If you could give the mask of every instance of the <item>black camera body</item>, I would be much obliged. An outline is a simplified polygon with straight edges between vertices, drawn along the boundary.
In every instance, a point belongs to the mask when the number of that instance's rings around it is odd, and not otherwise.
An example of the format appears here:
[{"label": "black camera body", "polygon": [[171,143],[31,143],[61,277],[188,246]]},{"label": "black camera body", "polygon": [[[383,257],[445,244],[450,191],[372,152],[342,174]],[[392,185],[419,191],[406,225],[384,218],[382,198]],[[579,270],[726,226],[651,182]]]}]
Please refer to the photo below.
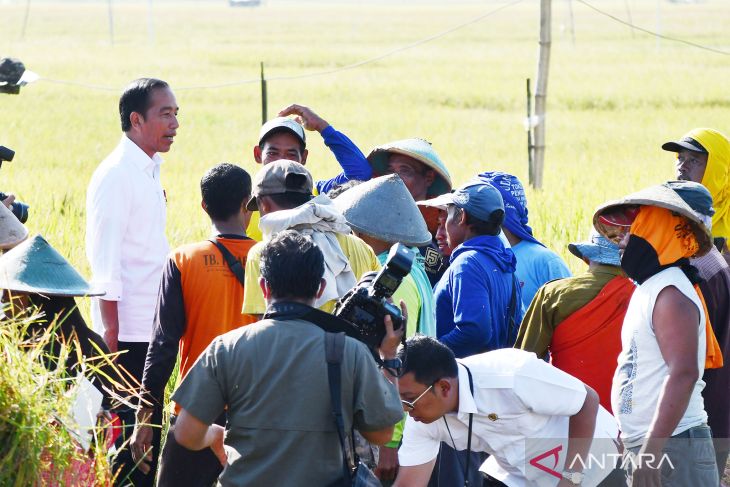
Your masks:
[{"label": "black camera body", "polygon": [[[21,223],[25,223],[28,218],[29,205],[17,200],[11,204],[10,209],[15,216]],[[3,162],[9,162],[13,160],[15,153],[14,151],[4,146],[0,146],[0,168]],[[7,198],[6,194],[0,191],[0,203]]]},{"label": "black camera body", "polygon": [[410,271],[415,257],[411,250],[402,244],[398,243],[392,246],[387,259],[380,272],[371,272],[364,275],[358,285],[339,300],[334,311],[334,315],[353,324],[360,334],[360,340],[372,350],[378,349],[386,333],[383,320],[387,315],[391,316],[394,329],[399,329],[405,325],[402,314],[398,306],[392,304],[387,301],[399,287],[403,279]]}]

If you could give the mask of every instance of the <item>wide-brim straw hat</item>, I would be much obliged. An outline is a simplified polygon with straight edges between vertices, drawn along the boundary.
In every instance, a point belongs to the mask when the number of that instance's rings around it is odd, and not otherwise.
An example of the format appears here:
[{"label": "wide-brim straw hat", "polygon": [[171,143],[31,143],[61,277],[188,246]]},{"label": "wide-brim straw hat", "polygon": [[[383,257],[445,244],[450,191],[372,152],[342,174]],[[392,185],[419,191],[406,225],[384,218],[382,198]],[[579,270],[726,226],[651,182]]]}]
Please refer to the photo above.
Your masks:
[{"label": "wide-brim straw hat", "polygon": [[372,179],[346,190],[333,200],[333,204],[343,215],[352,229],[359,232],[386,242],[399,242],[409,246],[419,247],[429,244],[432,238],[425,221],[413,198],[401,178],[395,174]]},{"label": "wide-brim straw hat", "polygon": [[5,289],[17,292],[43,294],[41,295],[74,297],[85,296],[97,296],[105,294],[93,290],[90,285],[61,254],[56,251],[41,235],[36,235],[0,256],[0,289]]},{"label": "wide-brim straw hat", "polygon": [[[686,218],[692,227],[700,248],[694,256],[701,256],[707,253],[713,246],[713,241],[711,231],[711,215],[704,215],[694,210],[676,191],[672,189],[672,185],[682,184],[688,186],[688,182],[671,182],[649,187],[617,200],[606,202],[598,207],[593,218],[593,223],[596,230],[607,238],[611,239],[611,226],[604,223],[599,220],[600,215],[616,211],[623,211],[622,207],[633,206],[653,206],[667,209]],[[697,183],[693,183],[691,188],[695,191],[704,190],[710,196],[706,189]]]},{"label": "wide-brim straw hat", "polygon": [[418,138],[409,138],[388,143],[374,148],[367,157],[376,175],[382,175],[387,173],[388,169],[388,165],[389,155],[394,153],[404,155],[412,158],[422,163],[435,172],[436,176],[427,193],[429,197],[437,196],[451,191],[452,187],[452,183],[450,175],[445,165],[428,141]]},{"label": "wide-brim straw hat", "polygon": [[0,249],[8,249],[13,247],[24,241],[28,236],[28,230],[4,204],[0,203]]}]

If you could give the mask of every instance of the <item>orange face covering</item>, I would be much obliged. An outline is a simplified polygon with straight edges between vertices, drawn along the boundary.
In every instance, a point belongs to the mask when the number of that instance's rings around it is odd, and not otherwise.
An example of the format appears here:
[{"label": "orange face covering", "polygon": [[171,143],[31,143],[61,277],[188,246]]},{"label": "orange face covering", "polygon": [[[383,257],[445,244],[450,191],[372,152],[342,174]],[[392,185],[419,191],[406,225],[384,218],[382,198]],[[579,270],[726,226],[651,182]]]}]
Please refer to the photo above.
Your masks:
[{"label": "orange face covering", "polygon": [[[637,281],[641,282],[665,268],[674,265],[682,265],[682,260],[693,256],[699,251],[699,244],[690,223],[685,217],[677,215],[667,209],[650,206],[642,206],[635,220],[631,225],[629,243],[626,248],[622,260],[622,266],[630,277],[637,276]],[[699,286],[693,284],[702,304],[706,319],[706,353],[705,368],[718,368],[723,366],[722,355],[711,325],[705,301]]]},{"label": "orange face covering", "polygon": [[693,257],[699,250],[699,245],[691,225],[685,217],[674,214],[668,209],[650,206],[642,206],[631,227],[631,234],[640,237],[650,244],[656,253],[659,265],[664,266],[672,264],[683,258]]}]

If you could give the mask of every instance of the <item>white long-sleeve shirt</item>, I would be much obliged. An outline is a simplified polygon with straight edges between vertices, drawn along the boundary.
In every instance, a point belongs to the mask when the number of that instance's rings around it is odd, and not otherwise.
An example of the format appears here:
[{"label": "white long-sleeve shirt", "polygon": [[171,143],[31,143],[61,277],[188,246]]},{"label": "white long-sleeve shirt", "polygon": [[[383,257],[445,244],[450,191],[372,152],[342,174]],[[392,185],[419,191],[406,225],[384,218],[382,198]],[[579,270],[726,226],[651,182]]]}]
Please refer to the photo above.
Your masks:
[{"label": "white long-sleeve shirt", "polygon": [[[119,341],[148,342],[151,334],[158,290],[163,266],[169,249],[165,232],[166,212],[165,195],[159,179],[162,160],[157,153],[151,158],[124,134],[119,144],[94,172],[87,191],[86,253],[92,269],[92,286],[107,293],[101,299],[118,302]],[[92,306],[92,319],[94,330],[101,334],[103,330],[98,300],[94,299]]]}]

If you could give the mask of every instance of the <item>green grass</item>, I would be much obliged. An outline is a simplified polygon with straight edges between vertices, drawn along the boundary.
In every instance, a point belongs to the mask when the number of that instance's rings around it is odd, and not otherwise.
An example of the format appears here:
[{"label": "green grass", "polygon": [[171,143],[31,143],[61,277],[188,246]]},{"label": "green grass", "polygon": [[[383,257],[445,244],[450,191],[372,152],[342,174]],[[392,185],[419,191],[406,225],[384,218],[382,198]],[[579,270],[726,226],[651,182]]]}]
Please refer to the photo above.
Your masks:
[{"label": "green grass", "polygon": [[[345,3],[272,2],[259,9],[231,9],[222,2],[190,3],[154,2],[155,44],[148,44],[146,3],[115,3],[115,44],[110,46],[106,3],[32,3],[25,40],[19,40],[25,2],[14,0],[0,4],[3,27],[0,53],[21,58],[29,68],[46,77],[114,87],[111,92],[41,82],[23,89],[20,96],[0,96],[0,142],[17,150],[16,160],[2,168],[0,186],[32,205],[29,228],[43,234],[87,276],[89,272],[84,253],[85,188],[96,165],[116,144],[120,135],[116,112],[119,90],[137,76],[159,76],[173,84],[181,110],[181,129],[162,171],[168,198],[168,236],[173,246],[206,236],[207,220],[199,206],[198,180],[206,168],[221,161],[237,162],[253,173],[257,169],[250,154],[260,126],[260,89],[256,83],[221,89],[183,90],[187,87],[255,78],[262,60],[269,76],[304,74],[348,65],[441,31],[485,13],[505,2]],[[548,98],[547,147],[544,191],[529,191],[530,221],[538,237],[562,254],[575,271],[582,265],[565,251],[567,242],[587,236],[594,207],[603,201],[673,177],[672,157],[658,146],[696,126],[712,126],[728,132],[730,58],[636,33],[574,2],[576,41],[573,45],[567,29],[567,2],[556,0],[553,7],[553,46]],[[458,184],[483,169],[511,171],[527,182],[524,78],[535,76],[540,2],[528,0],[440,39],[359,68],[321,77],[268,82],[270,113],[292,102],[306,103],[357,142],[364,152],[385,141],[421,135],[433,142]],[[724,0],[709,0],[692,6],[661,2],[662,32],[730,51],[730,4]],[[331,176],[337,171],[337,163],[316,134],[310,137],[309,167],[317,178]],[[655,0],[630,0],[634,23],[655,29]],[[625,18],[624,1],[592,0],[597,6]]]},{"label": "green grass", "polygon": [[[17,150],[16,159],[0,170],[0,191],[13,192],[32,206],[28,228],[42,234],[86,276],[90,274],[84,252],[85,190],[94,168],[116,145],[120,136],[117,108],[119,92],[133,78],[152,75],[170,81],[181,107],[181,129],[163,168],[163,182],[168,194],[168,236],[173,246],[205,237],[209,224],[199,205],[198,181],[207,168],[221,161],[237,162],[254,174],[257,168],[251,155],[260,125],[260,87],[255,83],[226,88],[189,90],[184,88],[256,78],[262,60],[270,77],[315,73],[352,64],[456,26],[504,4],[493,0],[462,2],[271,2],[259,9],[230,9],[224,1],[199,3],[153,2],[155,42],[148,42],[146,2],[114,2],[115,44],[110,45],[106,2],[32,2],[25,39],[20,39],[25,3],[19,0],[0,1],[0,56],[15,56],[43,77],[112,87],[112,92],[41,82],[23,89],[20,96],[0,95],[0,143]],[[728,133],[730,58],[636,33],[573,1],[576,43],[571,42],[567,0],[553,1],[553,39],[548,98],[546,166],[543,191],[528,190],[530,221],[536,236],[560,253],[575,272],[583,265],[568,253],[565,244],[588,235],[594,208],[603,201],[673,177],[673,158],[659,146],[696,126],[712,126]],[[294,102],[309,105],[355,141],[365,151],[387,141],[416,135],[430,140],[448,166],[457,185],[481,170],[504,170],[518,175],[526,184],[525,77],[535,77],[540,2],[527,1],[435,41],[349,71],[297,80],[273,80],[268,83],[270,117],[279,108]],[[730,51],[730,1],[708,0],[692,6],[661,2],[661,32]],[[316,133],[310,137],[308,166],[317,178],[333,176],[339,167]],[[628,0],[635,24],[656,29],[656,0]],[[626,18],[624,0],[588,0],[612,14]],[[27,457],[36,463],[39,445],[56,440],[46,427],[32,439],[35,450]]]},{"label": "green grass", "polygon": [[[55,485],[62,485],[78,474],[74,462],[86,463],[86,458],[64,425],[73,425],[72,406],[74,396],[70,392],[70,382],[75,379],[67,376],[64,365],[71,349],[65,345],[60,346],[57,366],[45,366],[44,346],[56,339],[54,335],[55,323],[50,324],[41,335],[32,335],[27,332],[29,325],[38,317],[37,313],[29,312],[26,316],[15,319],[3,318],[0,322],[0,388],[0,486],[16,486],[45,485],[50,481]],[[100,428],[93,433],[99,437],[92,448],[97,485],[106,485],[111,479],[110,459],[100,437],[104,434]],[[96,370],[97,364],[81,358],[78,364],[85,364],[86,370]]]}]

